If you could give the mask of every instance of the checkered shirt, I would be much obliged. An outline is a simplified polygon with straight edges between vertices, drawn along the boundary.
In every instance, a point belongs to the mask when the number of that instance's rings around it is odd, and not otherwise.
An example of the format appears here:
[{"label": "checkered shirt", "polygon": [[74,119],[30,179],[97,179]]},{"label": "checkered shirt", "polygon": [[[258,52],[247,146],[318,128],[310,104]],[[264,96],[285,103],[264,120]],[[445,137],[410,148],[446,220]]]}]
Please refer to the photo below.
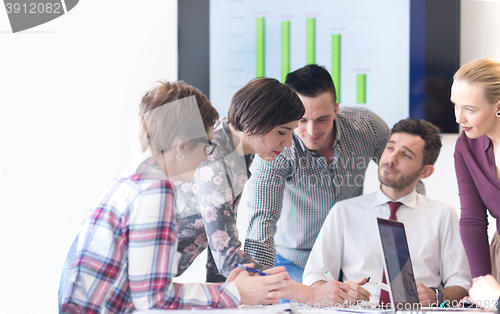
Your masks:
[{"label": "checkered shirt", "polygon": [[177,274],[179,254],[177,250],[179,226],[179,215],[175,206],[172,184],[152,159],[144,158],[138,163],[133,165],[121,176],[112,182],[99,198],[88,215],[81,230],[74,267],[69,282],[69,287],[62,304],[61,313],[118,313],[156,308],[161,309],[199,307],[233,307],[239,305],[240,295],[234,283],[210,284],[174,284],[171,279]]},{"label": "checkered shirt", "polygon": [[257,156],[251,168],[252,176],[244,188],[249,189],[249,224],[245,246],[245,251],[261,263],[270,267],[274,266],[276,254],[281,255],[303,269],[315,240],[328,213],[336,202],[354,197],[362,194],[365,172],[371,159],[378,163],[390,134],[385,122],[375,114],[364,108],[341,107],[334,121],[334,128],[336,132],[333,161],[330,165],[325,158],[316,152],[308,150],[298,136],[294,133],[292,148],[286,148],[273,162],[267,162]]}]

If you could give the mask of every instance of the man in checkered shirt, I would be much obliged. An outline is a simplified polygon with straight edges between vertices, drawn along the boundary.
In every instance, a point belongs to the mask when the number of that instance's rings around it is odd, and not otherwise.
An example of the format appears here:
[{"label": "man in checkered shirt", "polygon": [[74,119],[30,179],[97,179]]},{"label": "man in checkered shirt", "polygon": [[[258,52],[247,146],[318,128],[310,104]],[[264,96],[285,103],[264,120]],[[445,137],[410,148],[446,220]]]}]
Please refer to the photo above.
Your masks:
[{"label": "man in checkered shirt", "polygon": [[315,65],[308,65],[288,74],[286,84],[295,89],[304,104],[306,111],[294,133],[292,147],[286,149],[272,162],[267,162],[256,156],[251,169],[252,175],[245,188],[249,190],[249,224],[245,246],[245,251],[253,256],[258,262],[271,267],[275,265],[285,266],[292,279],[301,283],[303,270],[315,240],[328,213],[336,202],[361,195],[363,191],[364,176],[370,160],[378,161],[384,149],[389,136],[389,130],[386,124],[379,116],[364,108],[339,107],[332,78],[325,68]]}]

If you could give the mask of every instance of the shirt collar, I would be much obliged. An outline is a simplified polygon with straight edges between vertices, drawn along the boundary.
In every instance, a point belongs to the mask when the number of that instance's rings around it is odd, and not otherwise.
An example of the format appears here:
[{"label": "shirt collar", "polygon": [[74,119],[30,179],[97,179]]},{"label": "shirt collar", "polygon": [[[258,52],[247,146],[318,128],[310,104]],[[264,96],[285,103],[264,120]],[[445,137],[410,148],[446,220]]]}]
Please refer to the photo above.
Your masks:
[{"label": "shirt collar", "polygon": [[127,172],[124,177],[132,176],[136,179],[145,180],[168,180],[168,177],[163,172],[160,167],[155,160],[148,156],[143,154],[141,154],[133,164],[128,168]]},{"label": "shirt collar", "polygon": [[339,123],[335,122],[337,121],[337,118],[335,118],[333,122],[333,127],[332,131],[335,131],[335,139],[333,145],[334,148],[340,140],[340,139],[342,135],[342,131],[340,127]]},{"label": "shirt collar", "polygon": [[[414,189],[413,191],[397,200],[396,201],[401,203],[408,207],[415,209],[417,208],[417,193]],[[373,207],[383,205],[388,203],[386,202],[393,201],[386,195],[385,195],[381,189],[380,184],[379,187],[376,193],[375,198],[373,202]]]},{"label": "shirt collar", "polygon": [[293,135],[296,139],[296,141],[299,145],[302,151],[303,151],[308,154],[312,153],[316,153],[315,152],[308,149],[303,142],[299,136],[294,132]]}]

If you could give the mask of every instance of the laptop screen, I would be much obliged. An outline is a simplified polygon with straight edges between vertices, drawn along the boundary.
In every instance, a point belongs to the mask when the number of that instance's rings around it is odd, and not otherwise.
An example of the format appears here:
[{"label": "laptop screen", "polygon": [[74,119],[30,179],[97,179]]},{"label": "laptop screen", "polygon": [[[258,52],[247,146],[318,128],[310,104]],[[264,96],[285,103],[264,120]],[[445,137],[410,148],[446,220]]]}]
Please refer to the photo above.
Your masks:
[{"label": "laptop screen", "polygon": [[377,218],[383,252],[384,257],[389,280],[392,293],[392,300],[394,304],[403,303],[418,303],[419,301],[409,250],[403,223]]}]

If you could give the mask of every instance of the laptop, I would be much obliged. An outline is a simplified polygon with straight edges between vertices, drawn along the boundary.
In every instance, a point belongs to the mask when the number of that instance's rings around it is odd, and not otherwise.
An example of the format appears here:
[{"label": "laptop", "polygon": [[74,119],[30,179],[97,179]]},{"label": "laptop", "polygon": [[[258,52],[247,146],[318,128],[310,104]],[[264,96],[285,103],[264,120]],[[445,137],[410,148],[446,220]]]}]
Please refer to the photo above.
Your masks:
[{"label": "laptop", "polygon": [[418,311],[418,313],[433,313],[437,311],[456,312],[472,311],[479,312],[491,312],[496,313],[496,310],[490,309],[470,309],[453,307],[447,308],[436,308],[422,307],[419,301],[417,289],[405,231],[403,223],[395,221],[377,218],[378,227],[381,241],[380,240],[383,257],[384,270],[386,275],[387,283],[390,289],[389,293],[391,301],[391,309],[394,311]]},{"label": "laptop", "polygon": [[403,223],[385,219],[377,218],[378,226],[381,242],[382,253],[384,257],[384,270],[386,275],[387,283],[390,288],[389,292],[392,308],[399,310],[418,310],[420,305],[418,295],[416,284],[405,231]]}]

